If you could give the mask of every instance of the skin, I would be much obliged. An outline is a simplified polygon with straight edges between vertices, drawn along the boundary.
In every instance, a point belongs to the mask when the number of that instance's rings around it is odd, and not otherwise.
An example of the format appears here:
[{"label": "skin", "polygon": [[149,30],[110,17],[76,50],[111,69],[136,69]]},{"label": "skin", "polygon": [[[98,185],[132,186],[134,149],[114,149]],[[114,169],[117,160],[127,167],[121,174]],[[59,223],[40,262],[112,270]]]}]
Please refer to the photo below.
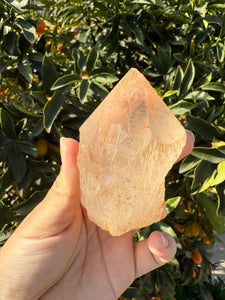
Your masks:
[{"label": "skin", "polygon": [[[28,215],[5,244],[0,251],[0,280],[1,284],[0,295],[0,300],[31,300],[36,299],[46,300],[71,299],[116,300],[132,282],[136,278],[166,263],[174,257],[176,250],[176,244],[172,237],[165,233],[156,231],[151,234],[149,238],[134,244],[132,240],[133,232],[129,232],[121,236],[114,237],[98,227],[88,219],[86,211],[82,206],[80,201],[79,174],[77,163],[78,144],[74,139],[61,138],[61,152],[62,164],[60,173],[44,200]],[[194,140],[191,134],[187,131],[187,143],[179,159],[190,153],[193,147]]]}]

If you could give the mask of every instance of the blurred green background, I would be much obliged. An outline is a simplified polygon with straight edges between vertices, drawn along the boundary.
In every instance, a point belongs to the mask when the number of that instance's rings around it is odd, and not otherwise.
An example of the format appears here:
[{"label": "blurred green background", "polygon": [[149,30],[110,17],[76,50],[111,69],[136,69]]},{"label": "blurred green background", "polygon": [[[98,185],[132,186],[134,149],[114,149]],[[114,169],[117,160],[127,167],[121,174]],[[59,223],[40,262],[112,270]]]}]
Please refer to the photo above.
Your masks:
[{"label": "blurred green background", "polygon": [[79,139],[79,127],[105,97],[115,84],[133,66],[144,74],[185,128],[192,130],[196,137],[195,148],[191,154],[173,167],[166,179],[166,201],[169,214],[163,221],[141,230],[134,236],[134,242],[146,238],[152,230],[158,229],[171,233],[176,240],[178,248],[177,255],[171,263],[136,280],[120,299],[183,299],[225,299],[224,283],[220,278],[214,283],[211,278],[212,270],[216,267],[211,261],[211,251],[214,243],[225,230],[225,121],[224,114],[225,74],[225,5],[223,0],[214,1],[196,0],[140,0],[129,1],[105,0],[93,1],[5,0],[0,2],[0,200],[0,243],[4,243],[21,221],[44,197],[57,175],[60,167],[59,138],[63,136]]}]

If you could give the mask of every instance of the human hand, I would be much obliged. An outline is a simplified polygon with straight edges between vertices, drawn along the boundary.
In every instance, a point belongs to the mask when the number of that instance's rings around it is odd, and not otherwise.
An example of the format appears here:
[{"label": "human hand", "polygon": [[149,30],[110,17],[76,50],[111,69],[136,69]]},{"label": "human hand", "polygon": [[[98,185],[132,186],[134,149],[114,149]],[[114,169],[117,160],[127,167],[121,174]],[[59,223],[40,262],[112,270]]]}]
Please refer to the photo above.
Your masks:
[{"label": "human hand", "polygon": [[[62,138],[61,143],[61,150],[62,166],[59,175],[45,198],[22,222],[0,251],[0,280],[1,284],[0,295],[0,300],[58,300],[86,299],[99,300],[114,300],[118,298],[134,279],[164,264],[172,259],[176,251],[176,245],[172,237],[165,233],[156,231],[152,233],[148,239],[136,243],[132,241],[133,232],[129,232],[121,236],[114,237],[98,227],[88,219],[86,212],[80,202],[79,173],[76,160],[78,151],[78,144],[75,140]],[[187,142],[179,159],[190,153],[193,147],[193,138],[187,131]]]}]

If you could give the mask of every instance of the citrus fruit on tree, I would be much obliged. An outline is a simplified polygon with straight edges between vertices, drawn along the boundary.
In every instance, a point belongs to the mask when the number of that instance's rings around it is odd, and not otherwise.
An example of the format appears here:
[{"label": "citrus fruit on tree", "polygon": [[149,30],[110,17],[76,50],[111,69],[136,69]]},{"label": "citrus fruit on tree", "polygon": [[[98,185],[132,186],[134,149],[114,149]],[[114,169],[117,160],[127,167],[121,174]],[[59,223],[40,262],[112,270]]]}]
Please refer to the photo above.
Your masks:
[{"label": "citrus fruit on tree", "polygon": [[42,138],[43,139],[39,139],[36,143],[36,147],[38,152],[37,157],[39,158],[43,157],[47,154],[48,148],[48,144],[47,140]]}]

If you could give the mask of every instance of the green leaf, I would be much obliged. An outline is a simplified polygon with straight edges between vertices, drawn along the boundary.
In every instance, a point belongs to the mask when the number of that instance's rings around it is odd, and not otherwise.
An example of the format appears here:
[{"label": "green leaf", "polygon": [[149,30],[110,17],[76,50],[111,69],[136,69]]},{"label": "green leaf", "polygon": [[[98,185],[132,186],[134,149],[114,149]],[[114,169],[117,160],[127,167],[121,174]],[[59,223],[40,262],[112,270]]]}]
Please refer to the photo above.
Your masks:
[{"label": "green leaf", "polygon": [[[215,299],[212,295],[208,288],[205,287],[200,285],[199,288],[200,293],[199,294],[199,299],[204,300],[213,300]],[[207,281],[208,279],[206,275],[206,273],[203,269],[202,271],[203,268],[199,271],[205,273],[203,274],[205,279],[205,280],[200,281],[202,282]],[[200,278],[200,273],[199,276]]]},{"label": "green leaf", "polygon": [[182,83],[183,77],[183,71],[180,65],[177,66],[179,67],[177,67],[175,76],[173,86],[173,90],[179,90],[180,92],[181,81]]},{"label": "green leaf", "polygon": [[185,95],[188,92],[192,85],[194,80],[195,74],[195,68],[193,63],[191,59],[190,59],[186,68],[182,82],[180,88],[180,93],[181,95]]},{"label": "green leaf", "polygon": [[31,165],[34,171],[34,172],[43,173],[54,173],[59,172],[59,165],[58,165],[54,163],[49,163],[45,161],[43,161],[31,160],[32,164]]},{"label": "green leaf", "polygon": [[188,94],[184,97],[184,99],[197,100],[215,100],[214,98],[207,93],[202,91],[196,91],[192,92]]},{"label": "green leaf", "polygon": [[215,127],[211,124],[204,120],[200,118],[189,115],[187,115],[187,120],[189,128],[193,131],[197,133],[204,139],[207,141],[211,142],[215,137],[220,137],[220,135]]},{"label": "green leaf", "polygon": [[216,15],[207,15],[205,18],[205,19],[208,23],[217,24],[220,26],[222,26],[222,21],[221,17],[220,17]]},{"label": "green leaf", "polygon": [[[193,179],[191,188],[193,189],[197,188],[200,184],[202,184],[210,178],[211,178],[212,174],[214,174],[215,168],[213,164],[207,161],[203,160],[202,160],[195,169],[194,173],[194,177]],[[209,187],[210,185],[205,188],[202,189],[203,185],[200,189],[202,191]],[[209,183],[208,181],[207,185]]]},{"label": "green leaf", "polygon": [[133,21],[135,20],[128,20],[130,19],[126,20],[127,21],[129,26],[134,33],[134,36],[135,34],[137,44],[143,47],[144,47],[144,35],[142,30],[139,25],[135,22]]},{"label": "green leaf", "polygon": [[82,103],[84,103],[86,100],[87,95],[90,85],[90,83],[88,79],[83,79],[81,82],[81,83],[78,89],[78,95],[81,102]]},{"label": "green leaf", "polygon": [[69,74],[65,75],[56,80],[51,88],[51,90],[56,90],[71,84],[73,83],[81,80],[81,77],[79,75],[73,74]]},{"label": "green leaf", "polygon": [[18,144],[18,146],[21,152],[23,152],[23,153],[31,155],[33,157],[37,157],[38,152],[36,146],[33,144],[29,142],[23,141],[19,141]]},{"label": "green leaf", "polygon": [[18,136],[20,137],[20,135],[24,128],[26,127],[27,123],[27,119],[25,118],[21,119],[16,123],[15,129]]},{"label": "green leaf", "polygon": [[217,185],[216,188],[217,193],[218,197],[218,211],[224,212],[223,213],[224,215],[225,209],[225,181],[223,181],[223,182]]},{"label": "green leaf", "polygon": [[224,154],[217,149],[213,148],[201,147],[195,147],[192,151],[192,155],[201,159],[205,160],[214,164],[217,164],[225,160],[225,154]]},{"label": "green leaf", "polygon": [[225,11],[225,4],[219,3],[214,3],[216,4],[209,5],[208,9],[209,8],[210,9],[215,9],[216,11],[219,10],[223,12]]},{"label": "green leaf", "polygon": [[6,0],[10,5],[18,11],[21,12],[21,9],[25,6],[27,5],[29,0],[19,0],[21,1],[15,0]]},{"label": "green leaf", "polygon": [[17,18],[15,21],[15,24],[19,26],[22,30],[25,37],[29,43],[33,44],[35,42],[36,36],[36,29],[31,23],[26,20],[21,18]]},{"label": "green leaf", "polygon": [[92,80],[99,82],[103,84],[112,83],[118,81],[118,77],[115,76],[115,75],[108,73],[101,73],[93,75],[91,77]]},{"label": "green leaf", "polygon": [[4,206],[0,201],[0,225],[4,225],[9,223],[13,221],[14,219],[14,215],[11,210],[11,209],[6,206]]},{"label": "green leaf", "polygon": [[11,169],[9,167],[4,174],[1,176],[0,193],[0,198],[4,198],[3,197],[7,191],[11,188],[16,181]]},{"label": "green leaf", "polygon": [[10,31],[12,32],[9,32],[6,36],[5,40],[4,41],[4,46],[7,52],[12,55],[15,54],[15,55],[19,53],[15,53],[18,51],[17,47],[18,45],[17,34],[18,33]]},{"label": "green leaf", "polygon": [[27,56],[25,57],[18,62],[18,69],[21,75],[31,84],[33,80],[33,76],[32,69],[31,69],[29,60]]},{"label": "green leaf", "polygon": [[97,43],[90,51],[87,58],[86,67],[86,72],[89,76],[91,72],[94,68],[98,58],[99,54],[99,46]]},{"label": "green leaf", "polygon": [[209,83],[205,85],[202,86],[203,91],[204,90],[208,90],[220,92],[225,93],[225,87],[223,83],[214,82],[210,82],[212,83]]},{"label": "green leaf", "polygon": [[182,100],[179,101],[174,104],[168,107],[170,108],[170,109],[173,113],[174,114],[179,116],[185,114],[197,106],[197,104],[195,104]]},{"label": "green leaf", "polygon": [[7,158],[7,162],[10,167],[17,182],[20,183],[23,179],[26,173],[27,167],[26,161],[18,146],[16,142],[11,148],[8,154]]},{"label": "green leaf", "polygon": [[42,118],[38,120],[33,128],[31,133],[31,137],[36,137],[40,135],[41,135],[42,131],[43,133],[44,127],[44,123],[43,118]]},{"label": "green leaf", "polygon": [[157,57],[159,66],[158,67],[160,72],[164,74],[165,73],[168,71],[171,66],[171,49],[168,43],[164,45],[158,47],[157,52]]},{"label": "green leaf", "polygon": [[209,198],[202,194],[200,194],[199,197],[200,203],[203,208],[206,215],[214,230],[219,234],[223,234],[223,233],[225,229],[225,224],[224,217],[221,213],[217,213],[217,205]]},{"label": "green leaf", "polygon": [[167,200],[166,201],[166,207],[168,214],[172,212],[177,206],[179,204],[180,200],[181,197],[173,197],[175,198],[171,198]]},{"label": "green leaf", "polygon": [[44,105],[46,102],[46,96],[45,91],[41,90],[43,91],[32,91],[32,96],[34,97],[35,101],[37,101]]},{"label": "green leaf", "polygon": [[45,89],[49,95],[51,95],[51,91],[50,91],[52,86],[57,79],[58,77],[58,75],[55,67],[51,60],[46,56],[43,59],[41,72],[42,76],[43,84]]},{"label": "green leaf", "polygon": [[225,180],[225,161],[223,161],[220,163],[219,164],[217,168],[217,173],[214,180],[213,185],[213,186],[217,185],[221,183]]},{"label": "green leaf", "polygon": [[65,96],[62,94],[58,92],[55,92],[52,98],[48,101],[44,107],[43,112],[44,116],[43,120],[45,129],[49,134],[51,131],[51,129],[54,122],[61,110],[61,108],[65,100]]},{"label": "green leaf", "polygon": [[216,47],[217,51],[217,57],[220,63],[221,61],[221,64],[224,60],[225,50],[225,45],[222,43],[217,43]]},{"label": "green leaf", "polygon": [[95,96],[96,94],[98,98],[99,97],[103,99],[107,96],[109,92],[107,88],[101,84],[96,81],[93,81],[91,84],[91,89],[95,94]]},{"label": "green leaf", "polygon": [[211,73],[207,74],[209,73],[204,74],[197,82],[193,84],[193,88],[196,89],[198,89],[207,84],[211,82],[212,78],[212,71]]},{"label": "green leaf", "polygon": [[1,62],[0,65],[0,74],[4,71],[8,64],[8,62]]},{"label": "green leaf", "polygon": [[162,99],[167,98],[165,97],[170,97],[172,95],[177,94],[178,90],[169,90],[171,91],[167,91],[163,96]]},{"label": "green leaf", "polygon": [[192,169],[199,163],[201,159],[196,157],[192,155],[188,155],[187,157],[183,159],[180,165],[179,169],[179,173],[181,174],[188,171]]},{"label": "green leaf", "polygon": [[12,106],[21,114],[29,118],[40,118],[43,116],[30,110],[26,109],[16,102],[15,101],[11,101]]},{"label": "green leaf", "polygon": [[0,234],[0,245],[4,244],[11,235],[11,232],[7,231],[1,231]]},{"label": "green leaf", "polygon": [[7,137],[13,139],[15,139],[17,136],[14,124],[13,119],[11,116],[5,109],[1,108],[0,109],[0,122],[2,129],[3,134]]}]

